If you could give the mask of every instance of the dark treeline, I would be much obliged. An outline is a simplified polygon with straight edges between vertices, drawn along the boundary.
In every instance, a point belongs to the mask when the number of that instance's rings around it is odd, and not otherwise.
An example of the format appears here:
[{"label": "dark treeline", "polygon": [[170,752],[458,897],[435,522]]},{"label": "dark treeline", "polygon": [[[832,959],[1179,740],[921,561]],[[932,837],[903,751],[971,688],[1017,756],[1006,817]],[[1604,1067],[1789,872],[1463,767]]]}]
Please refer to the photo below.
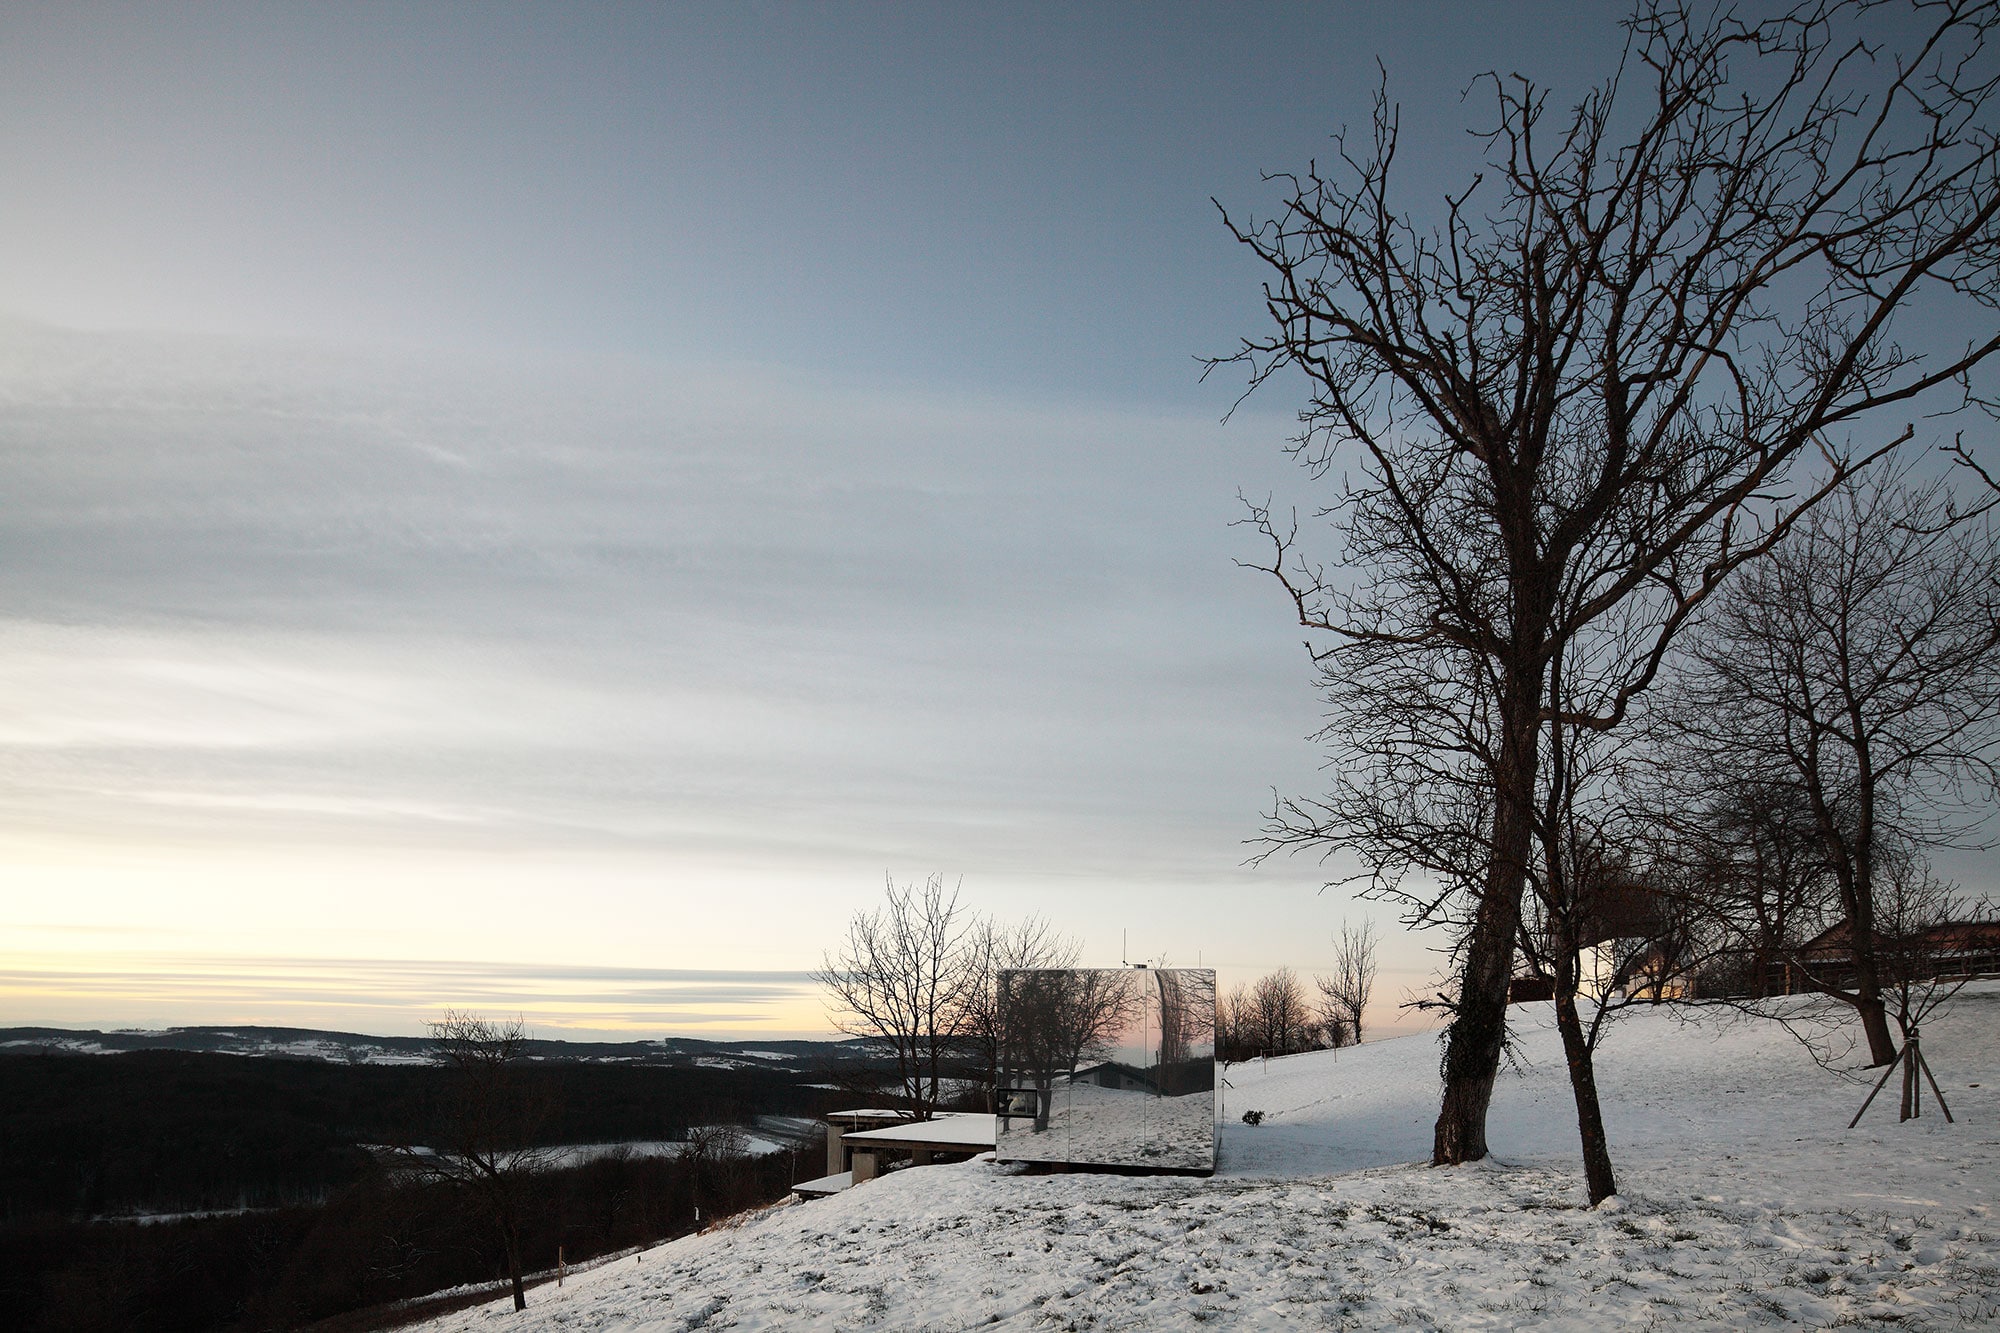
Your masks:
[{"label": "dark treeline", "polygon": [[[449,1079],[434,1066],[369,1066],[190,1052],[143,1051],[111,1056],[27,1054],[0,1058],[0,1323],[25,1330],[278,1330],[504,1275],[506,1259],[492,1219],[466,1192],[412,1174],[374,1145],[432,1144],[448,1107]],[[531,1178],[521,1252],[528,1270],[553,1269],[560,1249],[571,1262],[685,1233],[704,1221],[783,1196],[797,1171],[816,1176],[823,1149],[750,1159],[732,1150],[725,1137],[683,1157],[610,1155]],[[685,1139],[695,1126],[747,1123],[760,1115],[818,1116],[840,1097],[780,1071],[532,1061],[527,1075],[545,1086],[552,1111],[534,1141],[549,1144]],[[211,1211],[227,1214],[138,1223],[109,1216]]]},{"label": "dark treeline", "polygon": [[[150,1050],[114,1056],[26,1055],[0,1058],[0,1220],[50,1214],[68,1219],[131,1211],[185,1211],[314,1203],[367,1174],[371,1160],[360,1144],[427,1143],[434,1133],[442,1084],[437,1070],[427,1066],[372,1066]],[[832,1094],[804,1086],[792,1075],[758,1070],[694,1069],[550,1062],[534,1070],[553,1085],[555,1113],[538,1136],[545,1143],[680,1139],[694,1125],[743,1122],[759,1114],[819,1115]]]},{"label": "dark treeline", "polygon": [[[287,1329],[448,1288],[501,1279],[506,1268],[490,1221],[459,1191],[406,1182],[375,1168],[331,1195],[325,1205],[151,1224],[26,1220],[0,1226],[0,1305],[7,1327],[29,1333],[231,1333]],[[532,1271],[554,1268],[560,1246],[570,1263],[694,1231],[697,1202],[704,1222],[783,1197],[791,1184],[789,1155],[704,1161],[615,1155],[533,1180],[523,1254]]]}]

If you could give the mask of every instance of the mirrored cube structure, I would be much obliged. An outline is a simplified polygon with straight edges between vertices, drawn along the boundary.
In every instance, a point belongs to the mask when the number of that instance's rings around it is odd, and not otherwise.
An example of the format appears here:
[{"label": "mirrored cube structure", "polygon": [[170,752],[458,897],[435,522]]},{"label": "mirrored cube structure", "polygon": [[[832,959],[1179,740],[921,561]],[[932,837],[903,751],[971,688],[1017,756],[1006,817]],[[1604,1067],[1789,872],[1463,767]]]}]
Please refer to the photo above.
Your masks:
[{"label": "mirrored cube structure", "polygon": [[997,976],[1000,1037],[995,1126],[997,1160],[1068,1167],[1206,1174],[1214,1171],[1218,1136],[1214,1050],[1216,983],[1213,969],[1161,968],[1080,969],[1004,969]]}]

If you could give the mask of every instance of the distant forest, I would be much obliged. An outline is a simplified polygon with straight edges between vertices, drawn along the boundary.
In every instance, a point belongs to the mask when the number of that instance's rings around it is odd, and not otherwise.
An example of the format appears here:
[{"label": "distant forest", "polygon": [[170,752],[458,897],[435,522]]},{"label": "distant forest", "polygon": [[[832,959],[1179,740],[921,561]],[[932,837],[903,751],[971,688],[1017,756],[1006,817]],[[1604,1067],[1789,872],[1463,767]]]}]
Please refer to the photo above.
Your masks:
[{"label": "distant forest", "polygon": [[[0,1303],[11,1329],[88,1330],[281,1329],[496,1276],[498,1257],[489,1226],[448,1189],[402,1183],[366,1145],[427,1143],[440,1121],[441,1072],[425,1065],[372,1065],[144,1049],[118,1055],[20,1054],[0,1056]],[[697,1205],[706,1219],[784,1196],[794,1177],[820,1174],[821,1150],[807,1144],[796,1154],[692,1163],[676,1158],[617,1156],[549,1173],[536,1184],[535,1222],[526,1243],[531,1268],[554,1267],[559,1245],[569,1261],[665,1239],[694,1228]],[[811,1075],[787,1071],[539,1061],[533,1071],[552,1090],[555,1112],[538,1137],[545,1144],[683,1139],[696,1126],[750,1122],[760,1115],[819,1116],[844,1095],[808,1085]],[[223,1214],[140,1224],[119,1216],[206,1212]]]}]

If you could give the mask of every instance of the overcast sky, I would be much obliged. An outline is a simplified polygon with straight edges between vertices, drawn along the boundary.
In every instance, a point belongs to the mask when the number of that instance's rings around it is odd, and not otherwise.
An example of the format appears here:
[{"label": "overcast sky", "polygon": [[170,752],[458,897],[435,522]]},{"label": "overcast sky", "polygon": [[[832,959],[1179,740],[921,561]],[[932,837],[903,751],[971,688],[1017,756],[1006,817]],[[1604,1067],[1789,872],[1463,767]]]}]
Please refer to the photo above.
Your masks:
[{"label": "overcast sky", "polygon": [[[1402,109],[1413,200],[1460,183],[1483,104],[1459,94],[1482,68],[1529,71],[1567,95],[1607,70],[1619,46],[1610,6],[1467,3],[1384,5],[13,5],[0,10],[0,944],[0,1024],[283,1023],[408,1033],[448,1003],[523,1014],[543,1033],[825,1031],[803,973],[883,884],[944,872],[982,912],[1045,915],[1099,964],[1140,957],[1222,966],[1225,986],[1273,966],[1324,967],[1342,917],[1393,915],[1319,886],[1339,865],[1243,865],[1271,792],[1314,788],[1317,699],[1278,590],[1231,563],[1250,554],[1236,493],[1302,496],[1278,449],[1297,404],[1278,387],[1223,423],[1241,378],[1198,379],[1197,360],[1262,330],[1256,273],[1229,242],[1210,199],[1254,211],[1277,197],[1259,172],[1301,166],[1367,113],[1380,59]],[[1428,940],[1392,940],[1378,1019],[1428,978]]]}]

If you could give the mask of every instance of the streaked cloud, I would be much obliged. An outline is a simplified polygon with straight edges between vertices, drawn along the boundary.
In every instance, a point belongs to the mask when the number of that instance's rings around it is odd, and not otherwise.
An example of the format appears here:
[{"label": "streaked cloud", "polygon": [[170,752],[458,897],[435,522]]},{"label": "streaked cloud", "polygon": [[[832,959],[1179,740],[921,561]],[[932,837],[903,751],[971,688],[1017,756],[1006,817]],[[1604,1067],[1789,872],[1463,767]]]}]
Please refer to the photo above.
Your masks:
[{"label": "streaked cloud", "polygon": [[798,1035],[818,1035],[815,994],[806,973],[507,964],[441,960],[132,953],[112,956],[50,953],[25,956],[0,954],[0,1008],[15,1025],[104,1026],[127,1014],[139,1026],[160,1026],[152,1015],[173,1012],[179,1025],[244,1023],[337,1028],[348,1026],[386,1035],[417,1033],[448,1006],[523,1017],[546,1035],[610,1034],[795,1029]]}]

